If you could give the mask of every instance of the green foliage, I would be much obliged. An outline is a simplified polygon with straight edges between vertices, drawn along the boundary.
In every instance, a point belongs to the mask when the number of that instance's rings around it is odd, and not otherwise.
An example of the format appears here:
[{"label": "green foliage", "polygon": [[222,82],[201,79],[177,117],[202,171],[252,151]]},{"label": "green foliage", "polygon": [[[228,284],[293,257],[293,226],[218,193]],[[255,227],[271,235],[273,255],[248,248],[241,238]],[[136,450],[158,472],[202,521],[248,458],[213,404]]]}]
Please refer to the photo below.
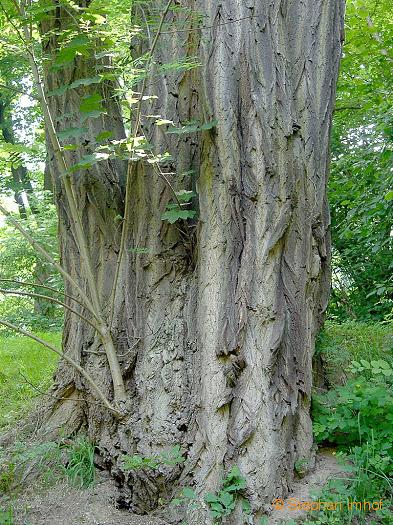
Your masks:
[{"label": "green foliage", "polygon": [[391,324],[347,322],[340,324],[329,321],[326,322],[323,330],[318,336],[316,353],[321,355],[329,385],[336,385],[342,383],[347,377],[345,370],[349,370],[352,361],[367,360],[390,359],[389,356],[392,356],[393,344],[393,332]]},{"label": "green foliage", "polygon": [[177,445],[168,450],[151,457],[145,457],[138,455],[129,456],[125,455],[123,458],[123,465],[126,470],[153,469],[157,469],[161,466],[172,466],[183,463],[184,459],[182,455],[181,447]]},{"label": "green foliage", "polygon": [[5,461],[1,463],[0,480],[0,494],[5,494],[9,493],[12,489],[14,485],[16,478],[15,472],[16,466],[13,461]]},{"label": "green foliage", "polygon": [[[20,337],[11,337],[1,336],[0,341],[0,428],[11,424],[22,416],[27,414],[31,407],[31,400],[39,395],[39,392],[46,392],[51,385],[53,373],[59,357],[32,340]],[[46,333],[42,334],[37,334],[49,342],[58,345],[61,339],[61,334]]]},{"label": "green foliage", "polygon": [[[43,284],[54,288],[62,292],[63,284],[59,276],[48,263],[38,256],[35,250],[13,226],[7,220],[4,225],[0,226],[0,279],[9,279]],[[62,308],[48,301],[34,299],[26,297],[14,297],[0,294],[0,317],[16,324],[22,323],[27,327],[37,331],[58,330],[62,327],[63,315]],[[54,206],[50,201],[46,192],[41,195],[38,191],[34,199],[36,213],[28,215],[27,219],[17,218],[22,225],[54,258],[58,258],[57,227],[57,214]],[[7,283],[0,280],[0,288],[15,289],[21,291],[42,293],[41,289]],[[62,299],[61,292],[60,295],[55,294],[56,299]],[[52,292],[44,291],[46,295],[53,296]],[[4,329],[0,329],[1,334]]]},{"label": "green foliage", "polygon": [[[393,380],[391,376],[393,372],[388,362],[382,360],[369,362],[362,360],[365,365],[364,370],[368,372],[348,380],[346,384],[323,394],[315,395],[313,403],[314,431],[317,442],[322,442],[326,441],[340,445],[351,446],[372,440],[374,434],[379,441],[389,443],[393,424],[393,393],[392,388]],[[382,446],[385,455],[393,457],[393,446]],[[361,368],[355,364],[350,368],[357,371]]]},{"label": "green foliage", "polygon": [[172,224],[180,220],[184,220],[194,218],[196,214],[196,210],[185,209],[183,208],[189,205],[191,200],[197,195],[194,192],[185,190],[180,190],[182,191],[176,192],[176,202],[174,203],[167,204],[166,210],[162,215],[162,219]]},{"label": "green foliage", "polygon": [[393,92],[387,88],[393,83],[392,68],[388,50],[393,37],[392,25],[389,21],[392,4],[387,0],[352,0],[347,2],[346,19],[346,37],[339,81],[332,141],[333,154],[329,192],[332,215],[332,232],[334,252],[333,263],[333,295],[329,312],[332,319],[382,320],[390,314],[393,304],[393,238],[391,234],[393,219],[393,209],[390,198],[393,185],[392,158]]},{"label": "green foliage", "polygon": [[87,488],[93,485],[95,481],[95,475],[94,454],[95,448],[93,444],[85,438],[80,438],[65,447],[66,448],[68,459],[65,469],[65,473],[72,483],[72,484],[81,488]]},{"label": "green foliage", "polygon": [[216,493],[207,493],[204,499],[208,506],[213,517],[216,521],[220,521],[225,517],[230,515],[235,508],[239,497],[242,501],[243,511],[246,515],[250,513],[250,506],[248,501],[242,497],[242,492],[246,487],[246,479],[242,476],[238,467],[234,465],[222,483],[222,488]]},{"label": "green foliage", "polygon": [[4,510],[0,508],[0,525],[13,525],[14,523],[14,521],[13,516],[14,516],[12,508],[10,508],[6,510]]},{"label": "green foliage", "polygon": [[212,129],[217,126],[218,122],[217,119],[209,122],[204,123],[200,123],[196,121],[188,122],[178,128],[174,127],[170,127],[166,133],[173,134],[178,134],[178,135],[194,133],[200,131],[206,131]]},{"label": "green foliage", "polygon": [[[337,387],[325,393],[314,395],[313,408],[314,434],[317,442],[333,444],[339,447],[341,457],[347,461],[346,468],[350,477],[331,481],[317,497],[323,501],[344,501],[343,508],[334,512],[325,510],[305,523],[310,523],[334,525],[356,523],[363,523],[366,513],[364,509],[353,507],[347,502],[377,501],[390,496],[393,485],[393,444],[391,438],[391,430],[393,426],[393,370],[391,362],[381,359],[368,360],[360,358],[359,361],[353,361],[348,370],[349,379],[345,385]],[[390,501],[386,500],[384,509],[375,511],[377,523],[391,523],[392,515],[387,508]]]}]

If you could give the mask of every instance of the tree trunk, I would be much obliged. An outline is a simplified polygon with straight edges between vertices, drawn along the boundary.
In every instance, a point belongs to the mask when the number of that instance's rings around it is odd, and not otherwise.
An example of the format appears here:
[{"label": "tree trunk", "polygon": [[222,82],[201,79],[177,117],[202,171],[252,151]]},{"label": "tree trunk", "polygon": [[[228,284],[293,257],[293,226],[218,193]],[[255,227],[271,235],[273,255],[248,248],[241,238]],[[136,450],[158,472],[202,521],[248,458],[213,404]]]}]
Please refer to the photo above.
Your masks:
[{"label": "tree trunk", "polygon": [[[197,189],[198,219],[169,225],[160,218],[172,196],[167,183],[150,163],[138,163],[132,174],[132,218],[126,258],[119,285],[116,336],[128,393],[131,400],[131,414],[119,424],[94,404],[84,408],[85,422],[100,451],[103,465],[111,469],[122,488],[121,504],[143,513],[158,507],[159,499],[183,485],[193,486],[199,495],[217,491],[226,472],[236,463],[247,482],[245,493],[256,516],[261,514],[274,498],[286,495],[293,479],[295,462],[303,458],[312,464],[313,444],[309,411],[314,340],[326,308],[329,293],[330,223],[326,194],[330,127],[341,46],[344,1],[279,1],[265,2],[228,0],[224,3],[184,0],[179,4],[203,15],[202,22],[191,22],[191,31],[178,31],[190,27],[190,18],[181,9],[172,14],[154,57],[155,64],[179,61],[191,55],[197,56],[202,67],[166,73],[148,84],[149,94],[159,96],[148,111],[174,121],[177,126],[188,121],[217,122],[216,127],[193,134],[168,134],[145,118],[142,128],[158,153],[168,150],[174,159],[162,168],[176,189]],[[104,302],[112,276],[118,237],[115,216],[122,213],[121,189],[122,167],[103,163],[77,178],[76,190]],[[92,332],[67,313],[64,341],[65,350],[77,358],[110,389],[104,358],[83,353],[93,344]],[[184,464],[123,474],[121,466],[121,454],[156,455],[179,443],[184,448]],[[77,249],[71,235],[60,183],[57,184],[63,259],[68,269],[83,283]],[[104,122],[90,122],[89,138],[108,128],[122,136],[119,108],[111,101]],[[77,106],[85,89],[50,98],[53,115]],[[81,396],[86,387],[63,362],[57,376],[63,391],[73,382]],[[50,424],[62,424],[74,412],[64,404],[51,417]],[[59,72],[47,71],[46,83],[49,90],[65,82]],[[191,510],[188,523],[209,523],[209,517]],[[69,73],[78,71],[78,78],[91,75],[74,67],[61,72],[69,83]],[[227,523],[242,523],[237,513]]]}]

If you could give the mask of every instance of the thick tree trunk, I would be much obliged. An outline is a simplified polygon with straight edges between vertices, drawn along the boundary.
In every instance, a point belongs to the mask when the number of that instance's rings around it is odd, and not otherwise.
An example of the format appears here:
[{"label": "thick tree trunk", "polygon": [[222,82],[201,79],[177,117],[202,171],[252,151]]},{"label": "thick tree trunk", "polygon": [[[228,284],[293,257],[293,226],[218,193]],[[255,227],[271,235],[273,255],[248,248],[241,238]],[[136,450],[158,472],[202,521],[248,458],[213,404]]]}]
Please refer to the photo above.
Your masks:
[{"label": "thick tree trunk", "polygon": [[[119,285],[116,334],[119,354],[127,353],[122,362],[132,409],[130,416],[118,424],[93,404],[85,410],[90,435],[95,439],[104,461],[123,486],[122,503],[141,513],[155,508],[170,486],[192,485],[200,495],[217,490],[228,468],[237,463],[248,484],[245,493],[257,515],[264,511],[271,500],[288,493],[297,459],[312,460],[313,446],[310,416],[311,366],[315,335],[323,317],[329,293],[329,214],[326,196],[329,138],[342,35],[343,0],[265,2],[229,0],[223,3],[183,0],[181,5],[203,15],[201,23],[194,23],[190,31],[177,31],[191,25],[183,10],[174,14],[155,55],[156,64],[177,61],[195,54],[202,64],[198,69],[171,72],[149,84],[149,94],[159,96],[150,111],[179,123],[195,120],[202,122],[218,120],[214,128],[191,135],[167,134],[146,119],[142,128],[158,152],[171,151],[174,161],[163,168],[177,189],[197,188],[198,219],[170,226],[160,218],[172,194],[162,176],[148,164],[139,164],[132,173],[132,220],[126,258]],[[77,179],[77,195],[95,262],[102,295],[105,301],[115,258],[117,231],[115,216],[121,212],[121,166],[101,165]],[[64,345],[110,388],[104,358],[83,354],[92,343],[91,331],[67,314]],[[150,471],[121,472],[121,453],[155,455],[178,443],[184,448],[186,461],[181,465]],[[77,250],[69,232],[67,212],[58,183],[63,258],[69,270],[83,282]],[[54,115],[78,104],[80,93],[70,92],[63,96],[51,98]],[[108,106],[105,128],[122,134],[117,107]],[[83,394],[85,387],[63,363],[57,376],[63,386],[72,381]],[[64,405],[52,415],[51,424],[63,422],[72,411]],[[47,72],[46,80],[49,90],[59,86],[59,72]],[[208,518],[192,510],[188,523],[204,523]],[[99,130],[93,123],[88,135],[96,136]],[[243,523],[236,514],[227,523]]]}]

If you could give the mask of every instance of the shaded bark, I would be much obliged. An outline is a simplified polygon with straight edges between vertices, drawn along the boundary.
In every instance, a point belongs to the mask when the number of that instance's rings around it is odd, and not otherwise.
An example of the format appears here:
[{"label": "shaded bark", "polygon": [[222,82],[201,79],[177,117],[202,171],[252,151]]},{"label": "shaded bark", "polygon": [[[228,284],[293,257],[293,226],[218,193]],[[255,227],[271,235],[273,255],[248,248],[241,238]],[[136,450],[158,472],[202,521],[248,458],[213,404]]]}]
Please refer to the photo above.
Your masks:
[{"label": "shaded bark", "polygon": [[[287,495],[297,459],[308,459],[312,465],[313,445],[309,411],[314,340],[326,308],[329,288],[330,220],[326,196],[329,138],[342,35],[343,1],[263,2],[229,0],[222,5],[200,0],[180,3],[203,15],[202,24],[206,29],[178,32],[190,23],[181,11],[171,15],[170,25],[154,57],[156,65],[196,55],[203,65],[199,68],[153,76],[148,93],[160,96],[148,111],[180,123],[195,120],[202,122],[217,120],[216,127],[190,136],[169,134],[146,119],[142,128],[157,152],[170,151],[175,159],[162,168],[177,189],[198,189],[198,220],[169,225],[160,218],[172,195],[162,176],[149,163],[139,163],[132,172],[132,220],[116,306],[116,340],[131,404],[131,414],[119,424],[94,405],[85,410],[85,422],[101,453],[102,465],[110,468],[122,488],[121,504],[141,513],[157,508],[160,499],[180,485],[193,485],[199,495],[217,490],[226,471],[236,463],[247,481],[245,493],[257,517],[273,498]],[[115,216],[122,212],[122,165],[102,163],[78,176],[74,184],[103,299],[107,300],[119,236]],[[105,363],[102,357],[84,353],[95,344],[91,332],[67,313],[64,346],[110,389]],[[125,474],[120,466],[122,453],[152,456],[180,443],[186,455],[184,464]],[[70,232],[69,218],[55,169],[51,168],[57,187],[63,260],[68,270],[83,283],[76,246]],[[104,122],[89,121],[88,142],[104,129],[112,129],[118,138],[123,136],[120,114],[109,85],[101,87],[108,111]],[[48,69],[44,79],[49,90],[87,74],[95,65],[79,57],[73,67],[59,73]],[[80,97],[91,90],[85,87],[50,99],[52,115],[60,116],[78,108]],[[59,391],[72,383],[83,393],[86,387],[63,363],[58,373]],[[61,407],[47,424],[52,428],[72,416],[75,429],[82,421],[69,411],[61,417]],[[209,523],[209,518],[193,510],[188,517],[189,523]],[[58,120],[58,128],[75,126],[75,117]],[[53,53],[58,44],[52,38],[45,40],[45,50]],[[64,13],[50,23],[70,23]],[[241,523],[237,513],[227,523]]]}]

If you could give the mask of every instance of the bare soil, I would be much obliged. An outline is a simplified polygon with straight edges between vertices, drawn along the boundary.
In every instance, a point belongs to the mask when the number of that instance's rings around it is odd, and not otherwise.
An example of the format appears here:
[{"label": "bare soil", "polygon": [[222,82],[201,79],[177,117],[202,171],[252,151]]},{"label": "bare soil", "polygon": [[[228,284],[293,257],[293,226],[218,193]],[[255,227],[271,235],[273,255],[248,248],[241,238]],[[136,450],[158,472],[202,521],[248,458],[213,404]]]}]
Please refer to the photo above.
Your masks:
[{"label": "bare soil", "polygon": [[[308,502],[312,501],[312,493],[322,488],[329,479],[340,477],[344,476],[343,467],[339,463],[331,450],[327,449],[319,452],[316,458],[315,467],[308,475],[294,483],[292,490],[288,497],[280,502],[281,508],[274,509],[269,517],[269,525],[277,525],[283,523],[292,519],[299,523],[307,514],[305,510],[294,510],[294,504],[290,505],[289,502],[292,499],[301,502]],[[348,475],[347,471],[344,475]]]},{"label": "bare soil", "polygon": [[164,521],[152,517],[135,515],[123,510],[117,509],[115,505],[116,499],[116,488],[113,482],[107,479],[99,481],[92,489],[80,490],[71,486],[67,483],[57,484],[51,488],[42,492],[35,493],[33,487],[26,491],[20,499],[15,503],[15,525],[166,525]]}]

